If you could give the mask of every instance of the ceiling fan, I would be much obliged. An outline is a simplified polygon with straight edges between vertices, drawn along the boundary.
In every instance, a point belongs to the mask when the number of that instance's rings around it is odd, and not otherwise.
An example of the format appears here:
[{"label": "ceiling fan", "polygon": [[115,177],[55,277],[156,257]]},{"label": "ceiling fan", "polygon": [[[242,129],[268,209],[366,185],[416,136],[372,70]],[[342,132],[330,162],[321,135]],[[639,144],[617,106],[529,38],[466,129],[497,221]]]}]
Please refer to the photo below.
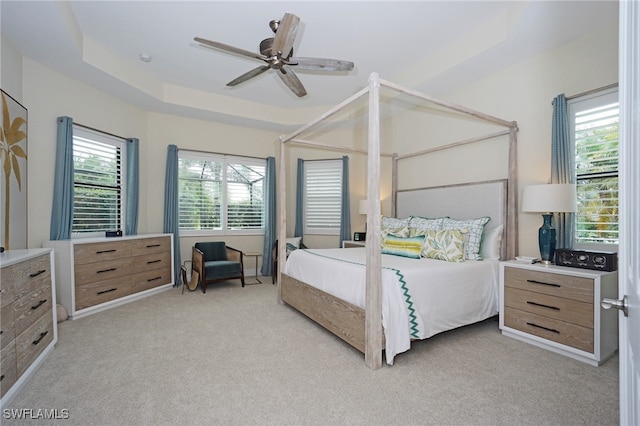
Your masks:
[{"label": "ceiling fan", "polygon": [[281,20],[273,20],[268,24],[276,36],[262,40],[259,46],[260,53],[255,53],[236,47],[198,37],[194,37],[195,41],[207,47],[218,49],[263,61],[265,65],[253,69],[229,82],[226,86],[235,86],[261,74],[270,69],[275,70],[286,86],[299,97],[304,97],[307,93],[302,83],[293,71],[293,67],[303,70],[322,71],[351,71],[354,66],[353,62],[332,59],[300,57],[293,57],[293,46],[298,28],[300,18],[290,13],[286,13]]}]

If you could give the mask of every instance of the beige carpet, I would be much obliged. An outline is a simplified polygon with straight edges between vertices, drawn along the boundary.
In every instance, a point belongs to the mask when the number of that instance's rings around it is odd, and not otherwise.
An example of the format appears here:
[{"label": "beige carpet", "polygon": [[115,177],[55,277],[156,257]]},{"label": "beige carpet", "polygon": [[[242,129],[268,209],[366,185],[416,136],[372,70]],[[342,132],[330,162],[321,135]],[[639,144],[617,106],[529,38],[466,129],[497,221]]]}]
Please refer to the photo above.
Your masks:
[{"label": "beige carpet", "polygon": [[[395,365],[373,371],[364,366],[364,356],[287,306],[276,304],[276,286],[265,284],[242,287],[237,282],[210,285],[206,294],[175,289],[91,316],[59,324],[59,342],[49,358],[3,412],[2,425],[48,424],[71,425],[197,425],[214,424],[237,425],[374,425],[463,425],[614,425],[619,422],[618,393],[618,358],[613,358],[600,367],[594,367],[500,335],[497,320],[493,319],[414,343],[410,351],[396,357]],[[7,410],[68,410],[68,419],[51,421],[45,419],[21,420],[10,419]]]}]

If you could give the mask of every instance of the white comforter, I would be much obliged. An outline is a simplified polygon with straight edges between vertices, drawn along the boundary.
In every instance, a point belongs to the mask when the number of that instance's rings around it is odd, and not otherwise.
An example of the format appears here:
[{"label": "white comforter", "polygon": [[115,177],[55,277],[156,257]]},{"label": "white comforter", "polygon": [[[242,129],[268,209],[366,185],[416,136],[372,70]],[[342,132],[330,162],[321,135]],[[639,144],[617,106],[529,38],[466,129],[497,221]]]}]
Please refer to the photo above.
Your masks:
[{"label": "white comforter", "polygon": [[[444,331],[483,320],[498,313],[498,261],[469,261],[454,263],[430,259],[415,259],[382,254],[382,322],[385,334],[386,346],[385,351],[387,363],[391,365],[396,354],[408,351],[411,339],[424,339]],[[364,309],[366,277],[365,248],[297,250],[290,254],[284,270],[286,274]]]}]

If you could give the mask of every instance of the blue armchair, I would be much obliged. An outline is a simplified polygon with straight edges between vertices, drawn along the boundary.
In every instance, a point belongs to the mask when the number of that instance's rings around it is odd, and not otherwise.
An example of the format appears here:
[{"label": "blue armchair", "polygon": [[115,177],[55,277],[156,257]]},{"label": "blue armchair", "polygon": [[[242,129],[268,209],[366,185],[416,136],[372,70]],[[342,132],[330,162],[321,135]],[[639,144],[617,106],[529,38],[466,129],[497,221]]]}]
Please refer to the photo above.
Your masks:
[{"label": "blue armchair", "polygon": [[240,279],[243,287],[245,287],[243,261],[243,255],[242,251],[229,247],[223,242],[201,242],[195,244],[192,251],[192,268],[199,273],[202,292],[205,293],[207,285],[211,283],[225,281],[233,279]]}]

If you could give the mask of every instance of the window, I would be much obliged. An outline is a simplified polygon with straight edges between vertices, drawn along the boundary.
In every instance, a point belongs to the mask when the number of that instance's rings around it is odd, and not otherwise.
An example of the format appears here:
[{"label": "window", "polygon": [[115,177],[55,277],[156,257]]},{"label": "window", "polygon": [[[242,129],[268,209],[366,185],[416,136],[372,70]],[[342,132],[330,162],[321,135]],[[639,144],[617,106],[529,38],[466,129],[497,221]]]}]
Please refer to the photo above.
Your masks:
[{"label": "window", "polygon": [[577,194],[576,232],[575,243],[595,243],[618,244],[618,105],[617,90],[615,89],[571,100],[568,105],[572,141],[575,148],[575,159]]},{"label": "window", "polygon": [[341,215],[342,183],[342,160],[336,160],[304,161],[304,234],[319,234],[338,235],[340,231]]},{"label": "window", "polygon": [[179,221],[180,231],[187,235],[247,233],[264,233],[264,184],[266,160],[184,151],[179,151]]},{"label": "window", "polygon": [[125,140],[108,134],[74,125],[73,130],[74,193],[74,207],[72,233],[80,234],[97,233],[124,229],[124,208],[123,201],[124,197],[125,167]]}]

